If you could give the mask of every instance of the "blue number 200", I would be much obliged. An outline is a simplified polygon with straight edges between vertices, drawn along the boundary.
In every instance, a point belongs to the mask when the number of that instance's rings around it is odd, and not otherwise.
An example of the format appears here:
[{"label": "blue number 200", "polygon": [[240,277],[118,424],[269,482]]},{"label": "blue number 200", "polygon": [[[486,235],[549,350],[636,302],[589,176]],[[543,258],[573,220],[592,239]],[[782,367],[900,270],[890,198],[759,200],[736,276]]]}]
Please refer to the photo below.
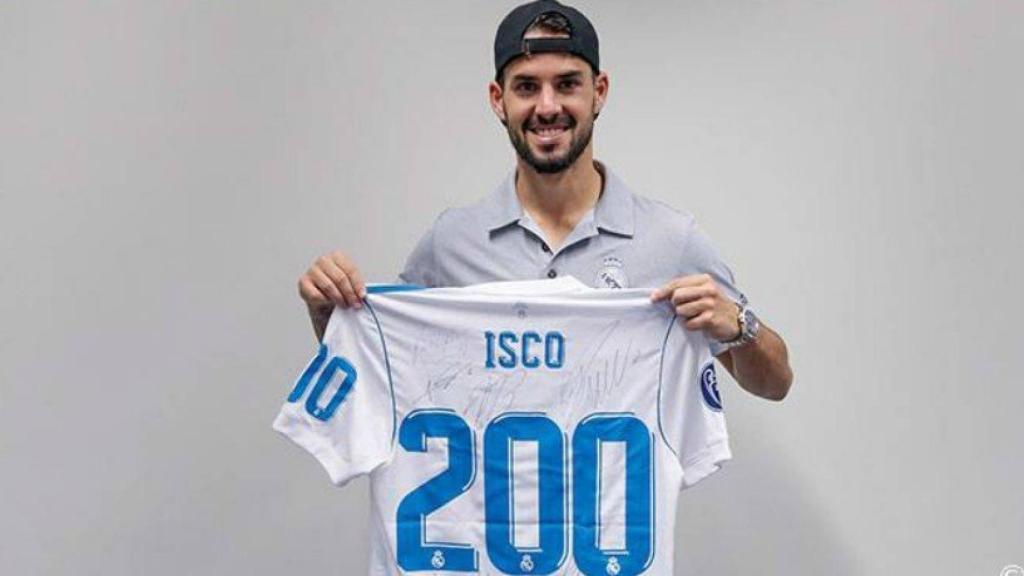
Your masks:
[{"label": "blue number 200", "polygon": [[[573,549],[576,565],[583,574],[630,576],[643,572],[649,565],[654,553],[653,456],[651,436],[644,422],[629,414],[597,414],[582,421],[574,432],[572,442],[573,501],[572,505]],[[507,574],[550,574],[558,571],[565,559],[566,521],[565,441],[557,424],[542,414],[506,414],[491,421],[484,434],[484,463],[486,542],[488,556],[496,568]],[[477,571],[477,553],[466,544],[424,544],[426,516],[468,490],[475,478],[474,435],[464,420],[451,411],[431,410],[414,412],[404,419],[399,432],[401,446],[411,452],[426,452],[426,437],[448,438],[449,468],[409,493],[400,503],[397,514],[397,554],[400,567],[408,571],[446,570],[451,571]],[[626,518],[625,549],[609,551],[599,548],[601,442],[624,443],[626,458]],[[514,525],[512,484],[514,459],[510,452],[515,441],[537,442],[540,539],[538,548],[520,549],[513,544]]]}]

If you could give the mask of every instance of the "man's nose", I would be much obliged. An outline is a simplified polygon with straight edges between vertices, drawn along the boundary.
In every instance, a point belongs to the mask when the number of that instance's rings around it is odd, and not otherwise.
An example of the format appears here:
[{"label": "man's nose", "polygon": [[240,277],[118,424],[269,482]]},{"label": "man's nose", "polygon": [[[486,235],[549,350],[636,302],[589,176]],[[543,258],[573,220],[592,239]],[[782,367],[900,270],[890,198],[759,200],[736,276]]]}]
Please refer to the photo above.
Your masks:
[{"label": "man's nose", "polygon": [[542,86],[536,108],[536,114],[539,116],[548,117],[558,115],[562,110],[555,91],[553,87],[549,85]]}]

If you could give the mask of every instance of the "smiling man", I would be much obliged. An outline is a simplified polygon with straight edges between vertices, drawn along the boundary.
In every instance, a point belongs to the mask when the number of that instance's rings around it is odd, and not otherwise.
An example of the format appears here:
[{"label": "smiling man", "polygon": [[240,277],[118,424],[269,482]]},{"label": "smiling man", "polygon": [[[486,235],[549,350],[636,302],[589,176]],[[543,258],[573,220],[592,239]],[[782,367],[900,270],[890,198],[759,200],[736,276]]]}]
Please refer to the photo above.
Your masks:
[{"label": "smiling man", "polygon": [[[445,211],[412,252],[400,277],[403,282],[433,287],[570,275],[601,288],[652,287],[652,301],[670,300],[686,329],[703,331],[712,343],[712,352],[747,392],[778,401],[787,395],[793,378],[784,341],[760,320],[692,216],[634,193],[606,167],[593,159],[592,130],[609,94],[609,75],[600,68],[597,34],[589,20],[575,9],[551,0],[540,0],[517,7],[499,25],[494,43],[495,79],[489,85],[489,102],[497,118],[506,128],[516,155],[516,168],[495,192],[474,205]],[[359,307],[365,293],[364,280],[350,257],[339,250],[319,258],[299,280],[300,297],[306,302],[317,336],[321,337],[334,305]]]}]

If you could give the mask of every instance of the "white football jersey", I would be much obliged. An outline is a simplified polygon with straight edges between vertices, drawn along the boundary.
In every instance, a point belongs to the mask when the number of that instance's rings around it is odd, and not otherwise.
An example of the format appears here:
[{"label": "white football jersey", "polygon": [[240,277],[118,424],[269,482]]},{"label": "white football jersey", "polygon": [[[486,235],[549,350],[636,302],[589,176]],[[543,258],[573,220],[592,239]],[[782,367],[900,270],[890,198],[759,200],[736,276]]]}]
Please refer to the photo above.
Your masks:
[{"label": "white football jersey", "polygon": [[681,326],[668,303],[651,304],[648,289],[594,290],[569,277],[556,280],[499,283],[457,288],[410,290],[393,287],[372,288],[362,309],[334,310],[318,353],[299,378],[272,426],[315,456],[338,486],[361,474],[370,474],[372,495],[371,574],[433,573],[635,575],[671,575],[677,493],[717,470],[730,454],[712,358],[706,338]]}]

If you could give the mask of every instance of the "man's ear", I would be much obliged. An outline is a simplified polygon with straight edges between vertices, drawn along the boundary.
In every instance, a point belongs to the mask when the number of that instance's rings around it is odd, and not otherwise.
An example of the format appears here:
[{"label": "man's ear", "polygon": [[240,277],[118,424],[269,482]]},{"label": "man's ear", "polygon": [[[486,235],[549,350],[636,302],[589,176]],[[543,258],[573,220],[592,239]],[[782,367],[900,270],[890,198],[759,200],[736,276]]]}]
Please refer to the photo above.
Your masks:
[{"label": "man's ear", "polygon": [[597,74],[594,79],[595,97],[594,114],[595,118],[599,115],[607,99],[610,84],[610,80],[607,72],[602,71]]},{"label": "man's ear", "polygon": [[490,81],[488,88],[489,103],[494,113],[502,124],[507,126],[507,119],[502,99],[503,99],[503,91],[502,86],[495,81]]}]

